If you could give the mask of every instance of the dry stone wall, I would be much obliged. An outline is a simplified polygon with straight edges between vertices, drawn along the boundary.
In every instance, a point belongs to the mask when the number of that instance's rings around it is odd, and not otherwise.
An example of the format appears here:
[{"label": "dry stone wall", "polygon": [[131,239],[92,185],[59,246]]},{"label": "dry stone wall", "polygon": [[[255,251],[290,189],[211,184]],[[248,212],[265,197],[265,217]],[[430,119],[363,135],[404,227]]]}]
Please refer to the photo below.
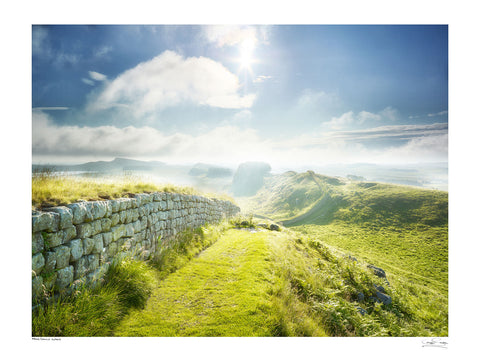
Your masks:
[{"label": "dry stone wall", "polygon": [[91,283],[105,274],[112,259],[118,254],[127,251],[142,259],[148,258],[161,248],[174,240],[176,234],[188,228],[196,228],[208,223],[214,223],[238,213],[240,208],[228,201],[206,198],[201,196],[170,193],[154,193],[152,194],[138,194],[131,198],[123,198],[112,200],[75,203],[32,213],[32,296],[37,300],[43,297],[45,292],[52,292],[56,294],[69,291],[73,283]]}]

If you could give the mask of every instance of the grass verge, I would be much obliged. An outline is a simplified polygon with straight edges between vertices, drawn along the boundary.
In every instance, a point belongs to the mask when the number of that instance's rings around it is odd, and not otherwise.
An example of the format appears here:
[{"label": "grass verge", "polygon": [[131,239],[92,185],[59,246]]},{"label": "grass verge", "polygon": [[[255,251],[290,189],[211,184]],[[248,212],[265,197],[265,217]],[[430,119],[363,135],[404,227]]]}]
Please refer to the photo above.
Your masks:
[{"label": "grass verge", "polygon": [[183,194],[200,195],[210,198],[215,198],[235,202],[232,198],[222,194],[203,193],[191,187],[166,184],[161,184],[145,181],[144,179],[130,175],[122,176],[86,177],[77,176],[57,175],[47,172],[33,173],[32,182],[32,209],[39,209],[64,205],[82,200],[93,201],[128,197],[138,193],[166,192]]}]

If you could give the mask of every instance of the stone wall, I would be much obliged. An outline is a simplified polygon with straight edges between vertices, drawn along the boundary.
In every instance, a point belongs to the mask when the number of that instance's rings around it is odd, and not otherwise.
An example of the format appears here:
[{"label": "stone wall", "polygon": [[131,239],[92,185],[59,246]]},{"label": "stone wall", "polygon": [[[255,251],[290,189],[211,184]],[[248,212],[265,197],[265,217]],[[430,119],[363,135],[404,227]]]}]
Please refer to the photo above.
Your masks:
[{"label": "stone wall", "polygon": [[208,223],[216,223],[226,217],[231,217],[239,212],[240,208],[230,202],[198,196],[169,193],[155,193],[151,194],[138,194],[131,198],[122,198],[114,200],[82,202],[51,208],[41,212],[33,211],[32,216],[32,293],[33,299],[41,299],[46,291],[56,293],[68,292],[74,282],[91,282],[101,278],[107,270],[111,260],[119,253],[128,251],[143,259],[148,258],[174,238],[176,234],[188,228],[196,228]]}]

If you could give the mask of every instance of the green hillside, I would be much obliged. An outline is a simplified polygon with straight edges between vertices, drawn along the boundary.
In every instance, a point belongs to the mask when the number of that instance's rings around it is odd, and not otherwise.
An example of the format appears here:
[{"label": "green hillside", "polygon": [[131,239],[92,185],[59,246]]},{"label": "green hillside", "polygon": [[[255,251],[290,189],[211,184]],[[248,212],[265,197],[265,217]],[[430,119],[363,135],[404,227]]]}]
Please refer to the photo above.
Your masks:
[{"label": "green hillside", "polygon": [[[406,186],[369,182],[360,182],[322,176],[309,171],[305,173],[298,174],[291,172],[271,177],[262,189],[252,198],[239,200],[243,207],[260,218],[268,217],[301,234],[318,240],[367,263],[373,263],[385,270],[397,288],[407,291],[406,296],[418,297],[417,304],[419,311],[423,309],[438,322],[447,326],[448,292],[448,193]],[[433,303],[439,306],[435,309],[430,309]]]},{"label": "green hillside", "polygon": [[[446,312],[442,302],[433,302],[426,308],[413,296],[388,274],[387,279],[380,277],[370,270],[368,264],[340,252],[313,237],[282,228],[274,232],[242,218],[227,224],[182,233],[178,245],[147,264],[125,258],[118,259],[107,274],[105,287],[90,290],[85,288],[59,303],[37,309],[33,316],[33,336],[272,336],[438,336],[447,334],[444,319]],[[417,286],[410,285],[420,296],[431,298],[431,294],[422,292]]]},{"label": "green hillside", "polygon": [[[240,207],[255,216],[234,219],[216,226],[208,226],[179,234],[174,246],[165,248],[146,264],[120,258],[108,271],[104,288],[84,289],[59,303],[39,307],[33,314],[33,336],[448,336],[448,194],[444,192],[378,183],[359,182],[319,175],[312,172],[300,173],[289,172],[267,178],[263,187],[254,197],[237,199]],[[275,222],[284,226],[269,226]]]}]

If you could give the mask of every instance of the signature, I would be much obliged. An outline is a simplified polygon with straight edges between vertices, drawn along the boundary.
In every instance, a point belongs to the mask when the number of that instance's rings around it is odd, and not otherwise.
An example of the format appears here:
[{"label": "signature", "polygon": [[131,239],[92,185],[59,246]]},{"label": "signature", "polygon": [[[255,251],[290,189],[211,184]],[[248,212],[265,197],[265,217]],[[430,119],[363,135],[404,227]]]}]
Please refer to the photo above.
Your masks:
[{"label": "signature", "polygon": [[423,340],[422,343],[422,347],[432,347],[447,348],[448,344],[447,342],[439,338],[431,338],[433,339]]}]

